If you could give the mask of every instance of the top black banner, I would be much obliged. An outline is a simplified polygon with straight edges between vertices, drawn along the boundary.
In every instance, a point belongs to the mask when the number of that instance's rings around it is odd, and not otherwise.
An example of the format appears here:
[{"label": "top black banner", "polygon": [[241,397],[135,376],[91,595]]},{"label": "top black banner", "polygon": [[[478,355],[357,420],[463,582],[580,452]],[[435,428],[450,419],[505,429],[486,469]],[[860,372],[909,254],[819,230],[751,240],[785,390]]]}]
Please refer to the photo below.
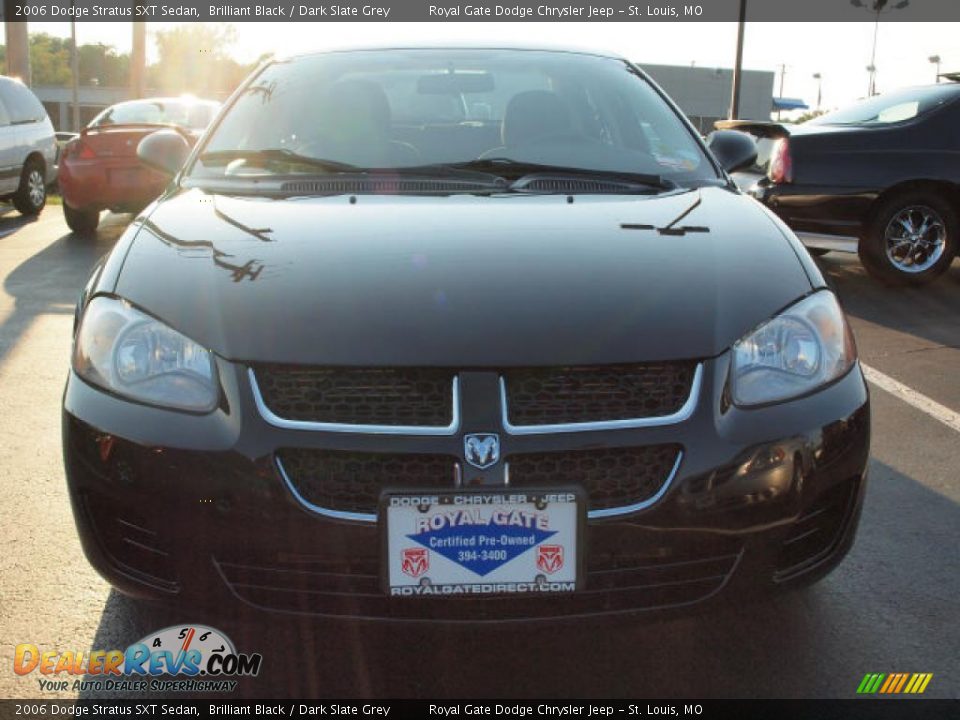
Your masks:
[{"label": "top black banner", "polygon": [[[469,22],[474,21],[707,22],[738,21],[742,0],[695,0],[691,2],[674,2],[669,0],[647,3],[624,0],[597,0],[589,2],[574,0],[473,0],[465,3],[452,0],[283,0],[157,0],[153,2],[122,0],[4,0],[3,20],[34,22],[85,21],[219,21],[242,22],[285,21]],[[960,0],[745,0],[747,22],[859,22],[876,20],[902,22],[960,22]]]}]

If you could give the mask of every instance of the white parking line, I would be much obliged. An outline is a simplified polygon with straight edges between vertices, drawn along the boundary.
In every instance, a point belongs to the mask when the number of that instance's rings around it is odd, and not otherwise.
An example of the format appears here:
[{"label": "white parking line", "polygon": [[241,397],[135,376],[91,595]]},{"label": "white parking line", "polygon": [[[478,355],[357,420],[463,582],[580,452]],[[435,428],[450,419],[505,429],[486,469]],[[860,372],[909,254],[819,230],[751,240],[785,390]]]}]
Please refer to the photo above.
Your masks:
[{"label": "white parking line", "polygon": [[861,362],[864,375],[868,381],[946,425],[960,433],[960,414],[903,384],[891,377]]}]

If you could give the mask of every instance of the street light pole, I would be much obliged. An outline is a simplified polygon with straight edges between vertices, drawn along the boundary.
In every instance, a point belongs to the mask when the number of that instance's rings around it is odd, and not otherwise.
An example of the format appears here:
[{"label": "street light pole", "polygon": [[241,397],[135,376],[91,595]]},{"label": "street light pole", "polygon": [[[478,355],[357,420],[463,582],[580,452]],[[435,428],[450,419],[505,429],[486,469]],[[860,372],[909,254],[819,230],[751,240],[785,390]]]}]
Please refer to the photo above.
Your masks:
[{"label": "street light pole", "polygon": [[742,61],[746,15],[746,8],[747,0],[740,0],[737,42],[736,57],[733,74],[731,103],[729,115],[729,119],[738,119],[739,115],[740,97],[742,74]]},{"label": "street light pole", "polygon": [[929,62],[935,65],[936,67],[935,83],[939,84],[940,80],[940,69],[941,59],[939,55],[933,55],[928,58]]},{"label": "street light pole", "polygon": [[876,64],[875,66],[878,33],[880,18],[880,8],[883,6],[877,3],[875,23],[873,38],[871,58],[869,68],[868,98],[876,95]]},{"label": "street light pole", "polygon": [[866,67],[869,74],[868,92],[868,96],[872,96],[876,94],[876,55],[879,25],[881,13],[891,10],[903,9],[910,4],[910,0],[902,0],[892,7],[888,7],[890,0],[855,0],[849,0],[854,7],[867,9],[875,14],[875,22],[870,64]]},{"label": "street light pole", "polygon": [[821,107],[822,89],[822,76],[819,72],[813,74],[813,79],[817,80],[818,91],[817,93],[816,110],[819,111]]}]

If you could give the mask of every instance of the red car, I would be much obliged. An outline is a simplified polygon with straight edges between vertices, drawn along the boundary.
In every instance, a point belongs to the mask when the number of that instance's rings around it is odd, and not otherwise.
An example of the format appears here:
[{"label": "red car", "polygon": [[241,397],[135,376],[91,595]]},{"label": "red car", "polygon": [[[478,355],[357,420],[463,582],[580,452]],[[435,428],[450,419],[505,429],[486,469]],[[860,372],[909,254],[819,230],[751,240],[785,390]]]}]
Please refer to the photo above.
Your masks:
[{"label": "red car", "polygon": [[170,179],[143,166],[137,158],[137,146],[142,138],[164,127],[172,127],[181,131],[192,146],[220,108],[218,102],[188,98],[152,98],[118,103],[101,112],[64,150],[59,169],[59,182],[62,194],[65,219],[71,230],[78,234],[90,234],[96,230],[101,210],[108,209],[117,212],[138,212],[160,194]]}]

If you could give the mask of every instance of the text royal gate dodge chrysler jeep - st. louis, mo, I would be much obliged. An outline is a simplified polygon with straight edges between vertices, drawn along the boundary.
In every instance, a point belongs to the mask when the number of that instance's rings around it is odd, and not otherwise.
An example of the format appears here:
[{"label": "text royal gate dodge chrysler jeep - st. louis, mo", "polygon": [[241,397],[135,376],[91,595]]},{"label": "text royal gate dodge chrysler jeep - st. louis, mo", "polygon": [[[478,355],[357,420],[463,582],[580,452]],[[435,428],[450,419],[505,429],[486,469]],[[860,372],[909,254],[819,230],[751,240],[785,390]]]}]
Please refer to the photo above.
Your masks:
[{"label": "text royal gate dodge chrysler jeep - st. louis, mo", "polygon": [[622,58],[570,51],[425,48],[328,52],[267,63],[240,87],[193,150],[176,131],[162,130],[140,141],[140,159],[175,176],[165,193],[139,216],[93,273],[79,304],[63,420],[66,467],[76,520],[88,558],[117,588],[137,596],[235,599],[268,610],[360,617],[473,621],[589,615],[677,607],[812,582],[837,565],[852,543],[864,491],[869,432],[868,396],[850,330],[836,298],[797,239],[772,213],[736,189],[725,172],[752,164],[756,146],[740,132],[715,132],[709,152],[677,109],[641,71]]}]

